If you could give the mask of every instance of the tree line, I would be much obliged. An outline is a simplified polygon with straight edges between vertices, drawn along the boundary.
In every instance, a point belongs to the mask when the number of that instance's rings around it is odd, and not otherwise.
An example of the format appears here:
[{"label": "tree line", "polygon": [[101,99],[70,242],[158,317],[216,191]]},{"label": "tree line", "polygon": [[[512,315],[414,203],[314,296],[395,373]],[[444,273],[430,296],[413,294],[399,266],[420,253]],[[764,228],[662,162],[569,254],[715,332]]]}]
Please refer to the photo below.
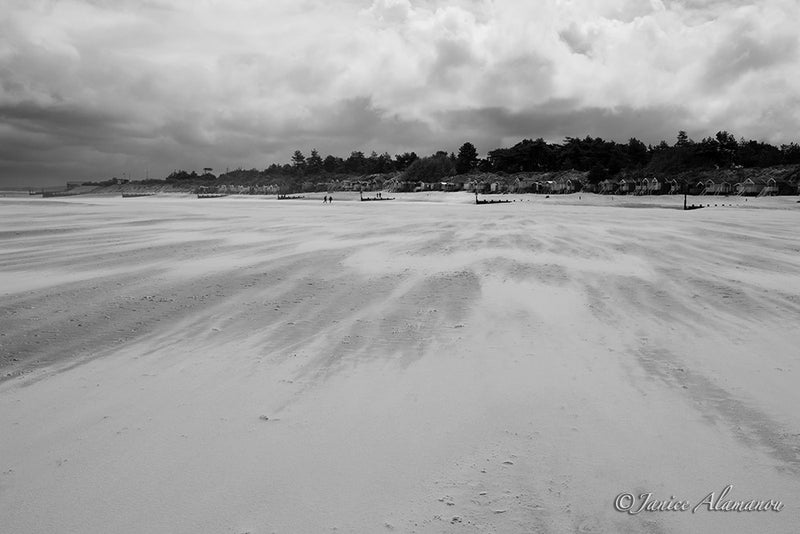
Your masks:
[{"label": "tree line", "polygon": [[589,171],[588,180],[593,184],[626,171],[644,171],[655,174],[673,174],[694,170],[761,167],[800,163],[800,146],[795,143],[785,144],[777,147],[767,143],[751,140],[738,140],[726,131],[721,131],[712,137],[708,137],[696,142],[689,138],[685,131],[680,131],[673,146],[664,141],[655,146],[647,145],[635,138],[630,138],[627,143],[619,143],[589,136],[582,138],[567,137],[562,144],[550,144],[540,138],[535,140],[525,139],[510,148],[500,148],[489,152],[486,167],[494,172],[517,172],[574,170]]},{"label": "tree line", "polygon": [[288,163],[270,165],[262,171],[237,169],[215,177],[206,168],[203,174],[175,171],[166,178],[168,182],[224,179],[239,183],[255,183],[268,180],[288,190],[299,190],[299,184],[324,182],[341,177],[401,173],[402,180],[431,182],[474,172],[505,174],[572,170],[588,171],[588,182],[596,183],[624,172],[644,171],[655,174],[672,174],[694,170],[733,168],[767,167],[785,164],[800,164],[800,145],[793,142],[776,146],[761,141],[737,139],[725,130],[695,142],[683,131],[679,131],[672,145],[663,140],[658,145],[647,145],[634,137],[625,144],[596,137],[566,137],[562,143],[549,143],[541,139],[524,139],[510,147],[490,150],[485,158],[480,158],[476,147],[470,142],[464,142],[456,153],[440,150],[422,158],[412,151],[392,156],[387,152],[366,154],[355,150],[346,158],[330,155],[323,157],[314,148],[307,157],[301,150],[296,150]]}]

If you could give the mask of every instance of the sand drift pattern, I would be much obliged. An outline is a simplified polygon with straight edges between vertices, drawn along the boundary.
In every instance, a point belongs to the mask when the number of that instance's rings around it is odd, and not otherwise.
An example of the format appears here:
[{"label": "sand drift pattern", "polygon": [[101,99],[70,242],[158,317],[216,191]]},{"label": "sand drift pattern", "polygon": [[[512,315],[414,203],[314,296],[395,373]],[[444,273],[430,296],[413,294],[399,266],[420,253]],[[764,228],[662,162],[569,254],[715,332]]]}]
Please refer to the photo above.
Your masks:
[{"label": "sand drift pattern", "polygon": [[[587,195],[583,205],[517,202],[492,212],[461,201],[362,203],[343,200],[323,208],[316,199],[285,202],[219,198],[212,203],[170,198],[0,201],[0,321],[0,522],[15,532],[79,531],[352,532],[712,532],[785,531],[800,522],[800,422],[795,407],[799,404],[800,244],[796,231],[800,213],[765,198],[765,209],[679,211],[599,206]],[[620,491],[701,496],[730,483],[747,495],[772,495],[787,505],[779,514],[620,514],[612,506]]]}]

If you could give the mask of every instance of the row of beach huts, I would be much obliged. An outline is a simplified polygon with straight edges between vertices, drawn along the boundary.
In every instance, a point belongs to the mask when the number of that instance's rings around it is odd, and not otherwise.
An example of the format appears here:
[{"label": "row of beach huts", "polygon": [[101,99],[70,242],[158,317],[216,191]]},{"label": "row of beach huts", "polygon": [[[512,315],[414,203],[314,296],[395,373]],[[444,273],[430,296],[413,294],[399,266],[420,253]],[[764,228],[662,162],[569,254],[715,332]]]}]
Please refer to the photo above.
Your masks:
[{"label": "row of beach huts", "polygon": [[[526,176],[503,180],[493,179],[489,176],[456,181],[418,182],[404,182],[392,184],[384,184],[373,180],[347,180],[323,185],[330,191],[370,191],[382,189],[387,185],[388,189],[413,192],[439,191],[450,192],[461,191],[485,193],[516,193],[567,194],[582,191],[603,194],[632,195],[658,195],[671,194],[716,195],[765,196],[784,194],[798,194],[797,185],[771,178],[745,178],[739,181],[709,178],[696,180],[667,179],[656,177],[609,179],[593,184],[587,182],[585,173],[553,173],[557,176]],[[258,185],[252,186],[227,184],[220,184],[213,187],[217,193],[230,194],[276,194],[280,191],[277,185]],[[314,186],[304,184],[304,188],[312,190]]]},{"label": "row of beach huts", "polygon": [[[513,193],[566,194],[580,192],[614,195],[666,195],[671,194],[764,196],[800,194],[800,166],[787,166],[734,172],[723,170],[688,173],[670,177],[648,176],[620,176],[603,180],[598,183],[590,183],[588,172],[572,170],[562,171],[521,173],[513,175],[486,173],[468,174],[448,177],[440,181],[406,181],[401,173],[390,175],[371,175],[353,179],[336,179],[326,183],[303,182],[301,191],[397,191],[416,192],[439,191],[449,192],[462,191],[486,194]],[[217,183],[196,188],[194,193],[219,195],[242,194],[269,195],[285,193],[278,184],[234,184]],[[157,187],[151,185],[120,183],[110,187],[124,196],[141,196],[158,192],[180,191],[172,183]],[[35,192],[44,196],[60,196],[98,192],[98,186],[69,183],[66,190]],[[104,187],[102,192],[108,192],[109,187]]]},{"label": "row of beach huts", "polygon": [[218,184],[210,187],[206,186],[202,186],[198,188],[198,192],[211,192],[221,194],[266,195],[278,194],[280,192],[280,188],[277,184],[255,185],[227,184]]},{"label": "row of beach huts", "polygon": [[787,180],[782,180],[771,177],[746,177],[736,180],[707,177],[691,179],[648,177],[627,177],[604,180],[596,184],[588,183],[586,173],[580,172],[563,172],[559,173],[541,173],[500,179],[496,176],[486,175],[461,182],[452,181],[403,183],[401,190],[420,192],[429,191],[467,191],[487,194],[500,193],[568,194],[576,192],[591,192],[601,194],[632,195],[665,195],[669,194],[757,196],[790,195],[798,194],[798,185]]},{"label": "row of beach huts", "polygon": [[787,182],[780,182],[774,178],[746,178],[741,181],[736,182],[729,180],[708,178],[704,180],[688,181],[673,179],[666,180],[656,177],[638,179],[604,180],[598,184],[596,192],[603,194],[652,195],[671,194],[718,195],[761,196],[772,196],[780,194],[797,194],[797,187]]}]

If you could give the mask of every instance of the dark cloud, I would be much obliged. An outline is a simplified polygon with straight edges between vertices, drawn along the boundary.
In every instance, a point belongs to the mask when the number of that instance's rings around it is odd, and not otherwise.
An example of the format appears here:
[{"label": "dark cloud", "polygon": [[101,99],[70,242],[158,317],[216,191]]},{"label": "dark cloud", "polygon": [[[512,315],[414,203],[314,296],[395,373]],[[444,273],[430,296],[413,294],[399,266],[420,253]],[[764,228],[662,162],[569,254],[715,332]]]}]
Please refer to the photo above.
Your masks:
[{"label": "dark cloud", "polygon": [[306,123],[287,128],[279,133],[282,137],[292,139],[298,148],[318,148],[321,152],[342,155],[347,155],[354,150],[369,152],[373,150],[380,152],[387,151],[394,153],[410,150],[427,152],[429,150],[435,151],[435,146],[441,141],[425,121],[405,118],[375,106],[370,97],[358,97],[341,101],[332,106],[321,106],[313,109],[311,119]]},{"label": "dark cloud", "polygon": [[424,154],[446,147],[448,134],[438,136],[424,121],[403,118],[374,106],[370,97],[358,97],[311,108],[305,119],[280,122],[243,113],[219,115],[210,119],[202,114],[174,114],[163,119],[162,125],[142,138],[125,131],[125,123],[120,116],[72,108],[48,108],[32,105],[0,109],[0,117],[14,128],[13,133],[0,132],[0,175],[6,184],[14,183],[34,186],[76,180],[94,180],[125,175],[142,179],[149,170],[150,177],[163,177],[174,169],[196,170],[206,166],[221,170],[227,168],[263,168],[273,162],[286,163],[296,148],[307,154],[315,147],[323,154],[346,156],[353,150],[397,153],[412,150]]},{"label": "dark cloud", "polygon": [[125,126],[127,117],[119,112],[111,112],[66,104],[44,105],[33,102],[20,102],[13,105],[0,105],[0,118],[18,133],[37,133],[45,135],[53,141],[61,144],[78,145],[102,143],[109,139],[111,133],[127,133]]}]

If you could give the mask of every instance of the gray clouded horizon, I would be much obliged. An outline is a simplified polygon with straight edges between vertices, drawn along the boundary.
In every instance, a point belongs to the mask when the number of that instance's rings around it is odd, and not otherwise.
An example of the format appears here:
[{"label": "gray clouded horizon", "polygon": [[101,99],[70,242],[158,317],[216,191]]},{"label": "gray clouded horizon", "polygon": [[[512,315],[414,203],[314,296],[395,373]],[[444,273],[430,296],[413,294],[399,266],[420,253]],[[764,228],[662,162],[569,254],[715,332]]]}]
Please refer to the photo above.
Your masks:
[{"label": "gray clouded horizon", "polygon": [[40,185],[115,177],[163,177],[175,169],[263,168],[272,163],[286,163],[295,149],[345,156],[351,151],[430,154],[440,149],[453,151],[468,140],[482,153],[532,137],[557,142],[568,136],[592,135],[623,142],[634,136],[647,143],[672,142],[679,129],[698,140],[724,128],[738,136],[781,144],[800,139],[800,66],[796,22],[800,17],[800,4],[795,0],[613,0],[593,2],[578,0],[505,1],[495,0],[269,0],[5,0],[0,19],[0,184]]}]

